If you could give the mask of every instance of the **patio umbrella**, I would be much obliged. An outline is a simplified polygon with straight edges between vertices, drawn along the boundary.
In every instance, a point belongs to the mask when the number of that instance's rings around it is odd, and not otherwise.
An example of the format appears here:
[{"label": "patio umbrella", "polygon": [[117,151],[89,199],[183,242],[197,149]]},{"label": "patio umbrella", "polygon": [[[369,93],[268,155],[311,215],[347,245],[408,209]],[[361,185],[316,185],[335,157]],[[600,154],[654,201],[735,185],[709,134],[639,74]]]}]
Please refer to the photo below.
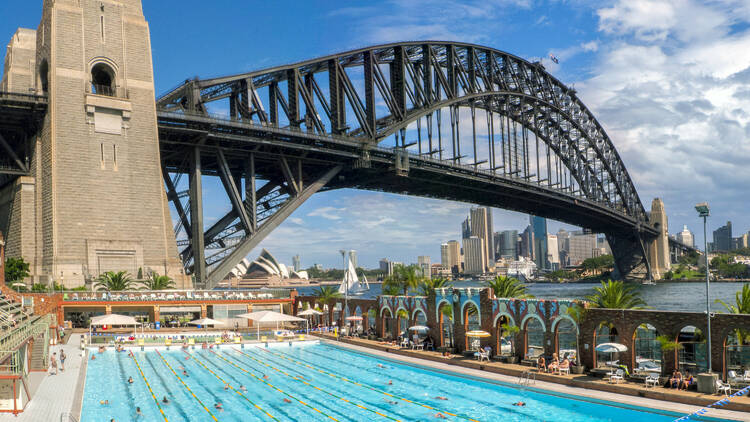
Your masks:
[{"label": "patio umbrella", "polygon": [[307,320],[303,318],[296,317],[292,315],[288,315],[273,311],[260,311],[238,315],[238,317],[249,319],[254,321],[258,323],[257,332],[258,340],[260,339],[259,332],[260,323],[266,322],[276,322],[277,327],[278,329],[278,322],[303,321],[307,322]]},{"label": "patio umbrella", "polygon": [[90,326],[89,337],[91,336],[91,326],[120,325],[128,325],[126,326],[134,325],[134,331],[136,326],[141,324],[136,321],[133,317],[124,315],[116,314],[108,314],[91,318],[90,322]]},{"label": "patio umbrella", "polygon": [[26,287],[26,284],[21,282],[15,282],[11,284],[11,286],[16,287]]},{"label": "patio umbrella", "polygon": [[[314,316],[312,315],[318,316],[323,315],[323,312],[318,311],[314,309],[311,308],[306,310],[302,311],[297,314],[299,316]],[[308,320],[307,328],[307,332],[309,335],[309,322]]]},{"label": "patio umbrella", "polygon": [[210,318],[202,318],[200,319],[194,320],[189,322],[189,324],[194,325],[200,325],[204,326],[204,330],[208,329],[207,328],[207,325],[224,325],[224,322],[215,320]]},{"label": "patio umbrella", "polygon": [[408,328],[410,329],[408,330],[415,331],[428,331],[429,329],[429,327],[422,325],[416,325]]},{"label": "patio umbrella", "polygon": [[473,330],[466,333],[467,338],[468,337],[472,337],[481,338],[491,337],[491,334],[485,331],[479,330]]},{"label": "patio umbrella", "polygon": [[350,316],[345,318],[345,320],[350,321],[361,321],[364,319],[360,316],[356,316],[356,315],[354,316]]},{"label": "patio umbrella", "polygon": [[619,343],[603,343],[596,346],[595,349],[598,352],[606,353],[610,353],[610,361],[613,361],[613,354],[616,353],[623,352],[627,351],[627,346]]}]

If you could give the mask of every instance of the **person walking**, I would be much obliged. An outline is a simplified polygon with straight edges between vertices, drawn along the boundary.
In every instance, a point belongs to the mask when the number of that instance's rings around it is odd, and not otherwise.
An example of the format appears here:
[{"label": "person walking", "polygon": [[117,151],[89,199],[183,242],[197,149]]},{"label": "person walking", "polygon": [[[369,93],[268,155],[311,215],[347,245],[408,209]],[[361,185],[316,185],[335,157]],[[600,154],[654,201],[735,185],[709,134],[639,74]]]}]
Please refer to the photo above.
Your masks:
[{"label": "person walking", "polygon": [[50,358],[50,363],[51,369],[54,369],[54,374],[50,371],[50,375],[55,375],[57,374],[57,368],[56,351]]},{"label": "person walking", "polygon": [[64,363],[65,365],[66,356],[63,349],[61,349],[60,354],[60,369],[63,373],[65,369]]}]

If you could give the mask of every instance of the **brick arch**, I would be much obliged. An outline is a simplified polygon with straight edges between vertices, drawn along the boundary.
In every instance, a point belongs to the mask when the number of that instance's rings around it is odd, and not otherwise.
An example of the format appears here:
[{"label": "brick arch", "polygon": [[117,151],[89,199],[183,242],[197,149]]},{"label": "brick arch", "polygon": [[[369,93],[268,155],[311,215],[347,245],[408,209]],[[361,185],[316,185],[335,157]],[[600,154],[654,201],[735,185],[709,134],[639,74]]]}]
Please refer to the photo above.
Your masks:
[{"label": "brick arch", "polygon": [[[617,332],[618,340],[621,344],[623,340],[623,333],[628,333],[624,325],[613,321],[617,319],[603,318],[596,321],[593,328],[591,351],[593,365],[593,369],[597,367],[597,353],[595,349],[597,345],[598,336],[598,332],[603,323],[609,323]],[[628,351],[624,352],[629,354],[632,350],[632,341],[628,339],[627,341]],[[628,360],[626,355],[625,361]]]},{"label": "brick arch", "polygon": [[543,331],[547,332],[547,325],[544,320],[545,319],[535,313],[528,313],[522,320],[520,328],[525,331],[526,329],[527,324],[530,319],[536,319],[541,322]]},{"label": "brick arch", "polygon": [[513,323],[514,326],[516,324],[515,319],[510,313],[504,312],[499,312],[495,317],[493,321],[493,327],[497,327],[497,323],[499,319],[503,316],[504,316],[509,319],[509,321]]},{"label": "brick arch", "polygon": [[[445,298],[443,298],[437,303],[436,308],[436,321],[440,321],[440,313],[441,315],[440,309],[443,303],[445,303],[451,306],[454,304],[449,300]],[[452,308],[452,313],[453,319],[455,322],[455,308]]]},{"label": "brick arch", "polygon": [[423,314],[426,322],[427,320],[427,314],[420,308],[418,308],[414,310],[411,316],[411,320],[415,322],[417,313],[422,313],[422,316]]},{"label": "brick arch", "polygon": [[574,319],[568,315],[562,314],[555,318],[552,322],[551,326],[551,330],[553,333],[556,332],[558,324],[561,322],[564,320],[567,320],[571,322],[575,328],[576,329],[576,333],[579,334],[580,332],[580,328]]},{"label": "brick arch", "polygon": [[[641,318],[635,320],[628,329],[629,336],[625,337],[630,341],[630,349],[628,352],[630,355],[629,359],[630,367],[634,369],[637,367],[636,361],[637,355],[635,348],[637,331],[640,326],[645,325],[651,325],[656,331],[657,336],[664,335],[670,336],[669,332],[666,327],[656,321],[653,321],[647,318]],[[662,374],[665,370],[667,366],[667,361],[672,362],[672,358],[662,353],[661,364]]]},{"label": "brick arch", "polygon": [[[463,304],[461,307],[460,311],[461,319],[461,325],[465,325],[466,321],[464,321],[465,317],[465,311],[466,307],[468,304],[472,304],[476,307],[480,323],[481,321],[481,309],[479,305],[472,299],[467,299]],[[455,314],[454,316],[454,321],[455,319]]]}]

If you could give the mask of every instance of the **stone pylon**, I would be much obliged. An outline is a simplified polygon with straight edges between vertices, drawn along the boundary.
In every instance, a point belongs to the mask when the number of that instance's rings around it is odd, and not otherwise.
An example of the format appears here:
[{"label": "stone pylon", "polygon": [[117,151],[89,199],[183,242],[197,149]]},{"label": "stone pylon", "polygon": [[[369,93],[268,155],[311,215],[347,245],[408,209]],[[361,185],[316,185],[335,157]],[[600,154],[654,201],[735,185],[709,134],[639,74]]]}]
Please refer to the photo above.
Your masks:
[{"label": "stone pylon", "polygon": [[649,260],[653,278],[657,280],[663,278],[664,274],[671,269],[671,266],[668,233],[668,221],[663,202],[660,198],[656,198],[652,201],[651,210],[649,217],[649,221],[659,232],[658,236],[650,242],[648,249],[649,253]]},{"label": "stone pylon", "polygon": [[[40,25],[35,31],[20,30],[9,46],[9,55],[20,57],[33,51],[33,58],[17,65],[6,61],[5,73],[14,75],[14,89],[46,95],[49,101],[48,114],[35,138],[30,177],[20,177],[14,185],[0,192],[0,206],[5,198],[8,213],[8,256],[21,256],[30,264],[34,282],[59,281],[70,287],[80,285],[106,271],[128,271],[134,278],[140,269],[145,275],[152,271],[169,275],[183,288],[186,281],[178,255],[163,183],[157,128],[149,26],[143,15],[141,0],[44,0]],[[24,72],[31,77],[20,78]]]}]

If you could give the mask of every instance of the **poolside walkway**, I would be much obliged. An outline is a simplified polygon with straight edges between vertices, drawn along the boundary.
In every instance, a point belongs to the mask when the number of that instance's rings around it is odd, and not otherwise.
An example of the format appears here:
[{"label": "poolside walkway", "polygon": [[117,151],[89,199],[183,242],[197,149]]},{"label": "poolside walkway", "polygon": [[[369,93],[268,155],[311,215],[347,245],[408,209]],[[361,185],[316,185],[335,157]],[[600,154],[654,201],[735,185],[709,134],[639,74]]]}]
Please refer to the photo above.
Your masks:
[{"label": "poolside walkway", "polygon": [[[688,414],[700,409],[704,404],[689,404],[696,401],[709,403],[717,401],[725,397],[717,395],[705,395],[693,392],[679,392],[659,387],[646,390],[642,384],[624,383],[613,385],[599,379],[583,375],[560,376],[540,373],[531,387],[549,391],[620,403],[628,405],[658,409],[684,414]],[[479,364],[476,360],[458,358],[448,359],[442,358],[438,352],[423,352],[382,345],[375,341],[359,339],[343,339],[337,342],[330,336],[320,336],[336,344],[387,358],[439,369],[512,384],[516,384],[520,373],[532,369],[527,366],[504,364],[497,362]],[[705,416],[733,420],[750,421],[750,412],[719,409],[711,409]],[[750,398],[742,397],[735,401],[741,401],[743,405],[750,403]]]},{"label": "poolside walkway", "polygon": [[58,357],[62,348],[67,356],[65,364],[65,371],[54,375],[42,373],[33,373],[29,376],[33,391],[36,383],[38,383],[35,393],[23,412],[16,416],[9,414],[0,414],[0,422],[37,422],[44,421],[55,422],[60,421],[60,414],[66,412],[71,412],[76,391],[84,386],[81,378],[81,385],[78,385],[81,373],[82,360],[80,348],[80,335],[71,335],[67,344],[63,345],[52,346],[49,353],[57,352]]}]

